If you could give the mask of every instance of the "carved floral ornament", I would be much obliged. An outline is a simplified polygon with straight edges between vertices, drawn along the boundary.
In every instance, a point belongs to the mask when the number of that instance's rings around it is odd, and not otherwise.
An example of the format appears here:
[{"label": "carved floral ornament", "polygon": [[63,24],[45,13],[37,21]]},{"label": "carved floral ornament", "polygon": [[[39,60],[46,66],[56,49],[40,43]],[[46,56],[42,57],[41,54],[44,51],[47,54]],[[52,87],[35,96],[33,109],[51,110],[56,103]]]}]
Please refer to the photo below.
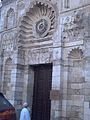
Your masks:
[{"label": "carved floral ornament", "polygon": [[[18,11],[21,10],[19,11],[24,10],[25,6],[25,1],[23,0],[17,0],[17,7]],[[21,13],[22,13],[22,12],[21,11]]]},{"label": "carved floral ornament", "polygon": [[64,17],[62,21],[63,29],[62,31],[63,35],[63,39],[71,40],[74,39],[76,40],[77,38],[77,40],[82,39],[83,39],[84,28],[83,23],[84,18],[82,17],[84,17],[84,13],[79,11],[80,12],[73,12],[75,13],[71,16]]},{"label": "carved floral ornament", "polygon": [[2,37],[2,47],[5,51],[9,52],[10,51],[14,51],[12,50],[16,47],[15,44],[16,46],[15,34],[16,33],[5,33]]},{"label": "carved floral ornament", "polygon": [[83,21],[83,19],[84,13],[80,12],[73,12],[75,13],[71,16],[67,16],[63,18],[63,22],[64,28],[69,29],[74,27],[78,27],[78,25],[81,25]]},{"label": "carved floral ornament", "polygon": [[[41,38],[51,36],[53,34],[55,27],[55,12],[52,6],[49,5],[45,3],[40,2],[36,2],[29,10],[23,18],[21,22],[20,29],[20,35],[23,37],[28,39],[29,37],[29,39],[32,38]],[[23,34],[24,33],[26,34]]]},{"label": "carved floral ornament", "polygon": [[53,55],[53,51],[52,48],[41,48],[43,49],[39,49],[33,50],[33,49],[28,51],[28,56],[29,56],[28,60],[30,64],[34,64],[45,63],[51,63],[52,61],[53,56],[51,55]]}]

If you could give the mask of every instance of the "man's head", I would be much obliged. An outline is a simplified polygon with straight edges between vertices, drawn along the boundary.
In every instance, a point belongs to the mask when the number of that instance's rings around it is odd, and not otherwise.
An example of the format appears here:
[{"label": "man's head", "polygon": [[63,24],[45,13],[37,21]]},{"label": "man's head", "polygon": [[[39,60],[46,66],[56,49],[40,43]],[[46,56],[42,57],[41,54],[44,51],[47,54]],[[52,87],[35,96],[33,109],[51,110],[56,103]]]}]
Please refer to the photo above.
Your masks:
[{"label": "man's head", "polygon": [[26,102],[24,102],[23,105],[23,107],[28,107],[28,103]]}]

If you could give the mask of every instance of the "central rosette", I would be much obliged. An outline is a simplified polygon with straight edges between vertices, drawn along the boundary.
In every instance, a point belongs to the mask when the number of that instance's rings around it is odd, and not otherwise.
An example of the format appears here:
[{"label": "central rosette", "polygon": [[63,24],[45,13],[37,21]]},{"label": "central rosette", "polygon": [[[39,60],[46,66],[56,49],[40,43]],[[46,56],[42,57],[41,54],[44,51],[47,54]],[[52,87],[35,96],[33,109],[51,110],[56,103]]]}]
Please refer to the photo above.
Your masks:
[{"label": "central rosette", "polygon": [[44,19],[39,20],[36,24],[36,32],[41,35],[47,30],[48,24],[46,20]]},{"label": "central rosette", "polygon": [[39,19],[34,23],[33,27],[34,31],[33,29],[33,35],[38,38],[46,36],[48,32],[50,29],[51,23],[48,17],[45,16]]}]

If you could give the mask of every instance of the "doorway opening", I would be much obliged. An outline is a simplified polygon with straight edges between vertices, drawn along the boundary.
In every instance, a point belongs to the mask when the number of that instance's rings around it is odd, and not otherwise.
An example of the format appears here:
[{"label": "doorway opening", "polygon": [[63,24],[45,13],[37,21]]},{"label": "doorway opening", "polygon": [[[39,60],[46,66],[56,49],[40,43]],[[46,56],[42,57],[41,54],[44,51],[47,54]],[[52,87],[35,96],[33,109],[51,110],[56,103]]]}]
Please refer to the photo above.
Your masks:
[{"label": "doorway opening", "polygon": [[50,120],[50,112],[51,104],[50,97],[50,93],[52,81],[52,64],[45,64],[43,65],[37,65],[33,67],[34,69],[34,81],[33,96],[32,111],[32,120]]}]

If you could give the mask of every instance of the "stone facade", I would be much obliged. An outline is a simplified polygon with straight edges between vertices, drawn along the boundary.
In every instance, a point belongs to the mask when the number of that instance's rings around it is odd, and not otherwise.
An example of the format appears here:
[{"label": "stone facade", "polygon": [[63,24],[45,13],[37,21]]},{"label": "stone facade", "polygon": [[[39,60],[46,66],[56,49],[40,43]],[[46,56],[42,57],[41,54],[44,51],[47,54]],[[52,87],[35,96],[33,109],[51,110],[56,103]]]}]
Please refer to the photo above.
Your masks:
[{"label": "stone facade", "polygon": [[50,120],[89,120],[90,118],[90,59],[90,4],[90,0],[2,0],[2,6],[0,9],[0,91],[4,93],[4,94],[8,99],[15,107],[17,112],[21,107],[21,103],[27,100],[32,109],[33,95],[34,77],[34,72],[31,66],[36,65],[43,64],[52,63],[53,67],[52,72],[52,88],[50,92],[51,106],[51,115]]}]

